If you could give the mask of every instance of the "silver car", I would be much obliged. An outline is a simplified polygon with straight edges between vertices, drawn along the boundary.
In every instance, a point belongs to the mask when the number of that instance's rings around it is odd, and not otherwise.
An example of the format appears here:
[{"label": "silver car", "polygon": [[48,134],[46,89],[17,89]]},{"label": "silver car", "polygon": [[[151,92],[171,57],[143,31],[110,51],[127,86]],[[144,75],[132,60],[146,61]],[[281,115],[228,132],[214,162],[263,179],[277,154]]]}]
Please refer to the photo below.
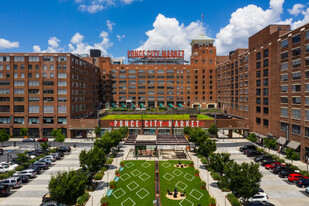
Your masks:
[{"label": "silver car", "polygon": [[34,178],[37,174],[37,172],[35,170],[31,169],[27,169],[25,170],[24,170],[17,172],[13,174],[14,177],[23,176],[28,176],[30,178]]},{"label": "silver car", "polygon": [[16,188],[20,187],[22,182],[20,178],[18,177],[12,177],[5,179],[1,181],[0,180],[0,184],[5,185],[7,185],[11,187],[12,188]]}]

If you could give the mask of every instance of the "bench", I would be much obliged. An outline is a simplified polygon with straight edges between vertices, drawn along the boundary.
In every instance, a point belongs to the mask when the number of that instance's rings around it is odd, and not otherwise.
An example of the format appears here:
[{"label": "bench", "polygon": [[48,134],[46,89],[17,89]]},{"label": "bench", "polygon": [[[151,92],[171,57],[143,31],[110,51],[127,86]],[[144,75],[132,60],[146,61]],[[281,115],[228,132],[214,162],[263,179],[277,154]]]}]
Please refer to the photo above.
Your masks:
[{"label": "bench", "polygon": [[109,197],[110,197],[113,191],[114,190],[109,188],[107,191],[106,196]]},{"label": "bench", "polygon": [[120,178],[116,176],[114,179],[115,182],[118,182]]},{"label": "bench", "polygon": [[124,167],[120,167],[119,170],[119,171],[123,171],[124,169]]}]

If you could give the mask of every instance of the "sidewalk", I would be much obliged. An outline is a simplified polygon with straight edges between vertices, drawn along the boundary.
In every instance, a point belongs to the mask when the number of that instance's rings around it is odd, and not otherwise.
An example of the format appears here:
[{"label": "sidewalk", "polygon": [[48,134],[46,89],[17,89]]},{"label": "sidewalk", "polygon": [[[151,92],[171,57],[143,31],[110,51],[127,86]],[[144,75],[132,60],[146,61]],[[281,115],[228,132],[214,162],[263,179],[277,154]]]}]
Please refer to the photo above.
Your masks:
[{"label": "sidewalk", "polygon": [[105,197],[108,187],[108,183],[115,177],[115,173],[116,169],[120,167],[120,162],[125,159],[130,149],[123,147],[125,148],[121,148],[120,151],[114,159],[108,170],[104,173],[103,179],[100,181],[98,181],[98,185],[95,191],[88,193],[90,194],[90,198],[87,203],[86,206],[99,206],[100,204],[100,200],[104,195]]},{"label": "sidewalk", "polygon": [[[94,142],[93,138],[66,138],[64,142],[71,143],[90,143]],[[12,142],[17,141],[15,142],[20,142],[25,138],[12,138],[7,141]],[[51,142],[55,140],[54,138],[48,138],[49,142]],[[39,139],[40,138],[35,138],[35,140]]]},{"label": "sidewalk", "polygon": [[217,181],[213,180],[213,179],[210,174],[203,165],[199,158],[194,154],[196,153],[189,152],[188,153],[190,156],[192,161],[194,161],[194,167],[199,169],[201,179],[206,182],[206,187],[210,195],[211,196],[215,198],[217,203],[216,205],[219,206],[231,206],[231,205],[227,199],[225,197],[227,194],[227,192],[222,192],[219,188],[217,184]]}]

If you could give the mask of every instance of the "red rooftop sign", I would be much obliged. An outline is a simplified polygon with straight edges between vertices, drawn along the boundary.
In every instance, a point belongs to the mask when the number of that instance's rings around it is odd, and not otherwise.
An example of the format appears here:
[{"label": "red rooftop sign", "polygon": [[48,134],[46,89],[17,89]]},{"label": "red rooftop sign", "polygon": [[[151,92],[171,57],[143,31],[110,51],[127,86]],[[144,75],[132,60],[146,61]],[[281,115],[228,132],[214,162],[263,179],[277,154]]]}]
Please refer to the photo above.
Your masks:
[{"label": "red rooftop sign", "polygon": [[184,57],[184,50],[147,50],[129,50],[127,54],[128,58],[156,58],[173,59],[183,59]]}]

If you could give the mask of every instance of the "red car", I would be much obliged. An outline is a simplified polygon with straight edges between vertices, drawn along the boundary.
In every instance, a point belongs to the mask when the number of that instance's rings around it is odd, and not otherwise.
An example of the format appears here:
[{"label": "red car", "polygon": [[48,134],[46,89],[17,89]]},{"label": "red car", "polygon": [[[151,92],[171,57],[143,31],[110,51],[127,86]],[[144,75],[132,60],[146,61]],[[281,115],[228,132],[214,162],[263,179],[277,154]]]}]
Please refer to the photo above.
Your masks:
[{"label": "red car", "polygon": [[44,142],[49,140],[46,138],[41,138],[36,141],[38,142]]},{"label": "red car", "polygon": [[265,167],[265,169],[273,169],[275,165],[281,165],[281,163],[279,162],[274,162],[270,164],[266,164]]},{"label": "red car", "polygon": [[305,179],[309,179],[308,177],[302,175],[297,173],[293,173],[293,174],[288,175],[288,180],[291,182],[295,182],[300,179],[305,178]]}]

